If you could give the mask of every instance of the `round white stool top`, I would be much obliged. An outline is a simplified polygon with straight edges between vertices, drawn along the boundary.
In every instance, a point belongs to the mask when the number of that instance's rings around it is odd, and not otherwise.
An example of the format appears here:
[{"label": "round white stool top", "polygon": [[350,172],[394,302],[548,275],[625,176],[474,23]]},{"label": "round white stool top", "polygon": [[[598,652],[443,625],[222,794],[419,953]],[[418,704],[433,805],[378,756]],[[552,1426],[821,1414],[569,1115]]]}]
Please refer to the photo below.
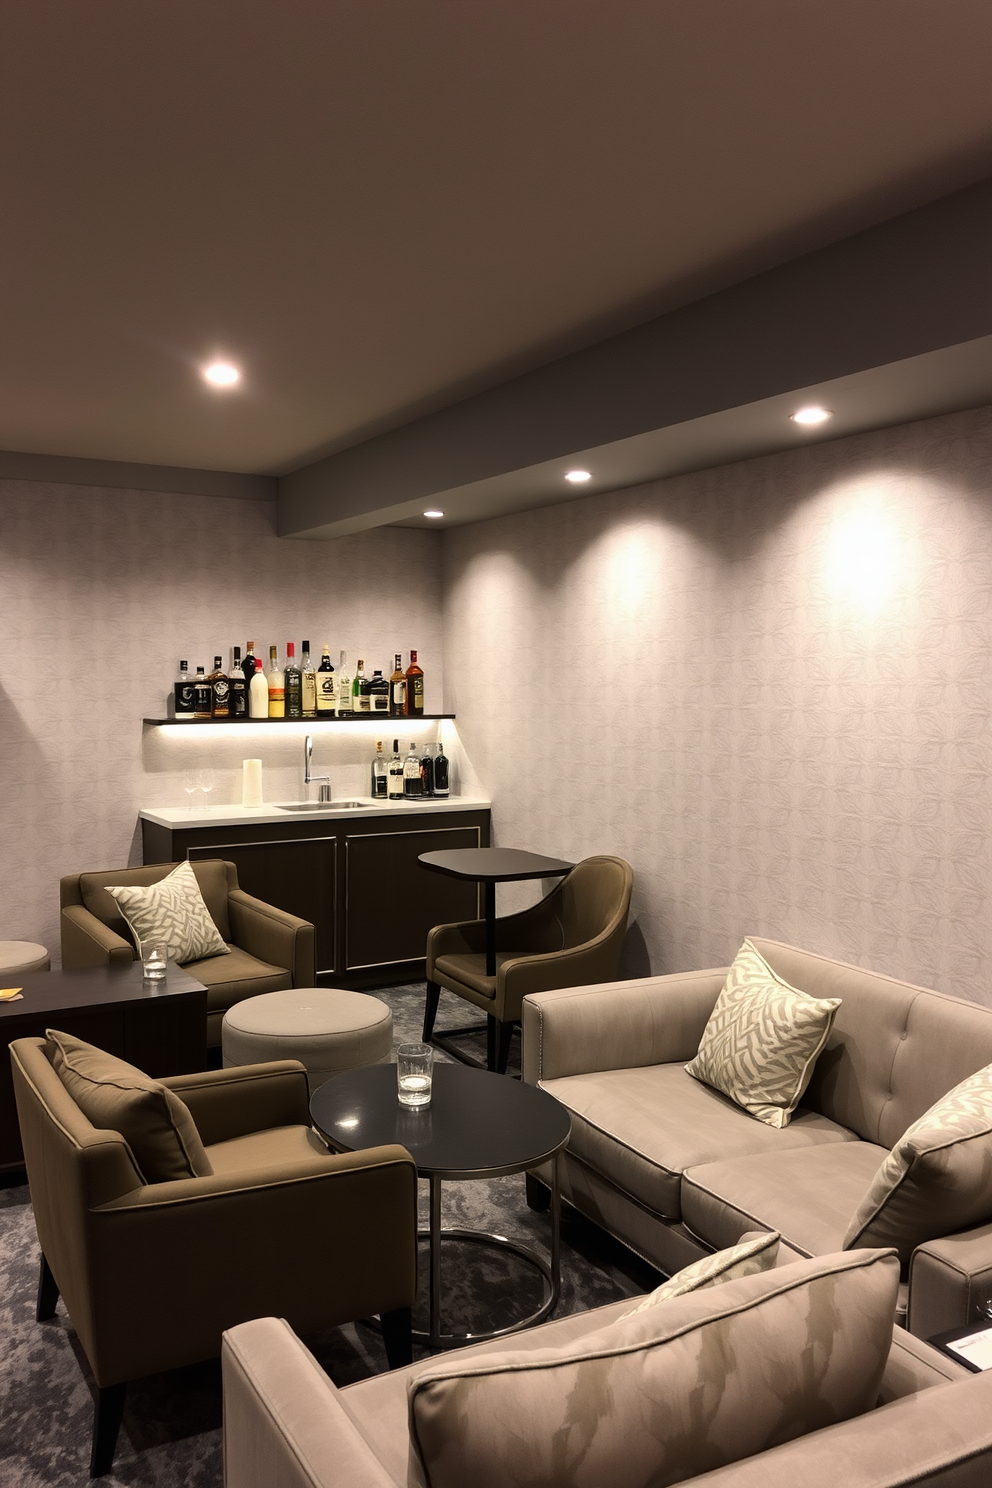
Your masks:
[{"label": "round white stool top", "polygon": [[48,949],[41,944],[22,941],[0,941],[0,974],[5,976],[25,973],[45,971],[50,968],[50,959]]},{"label": "round white stool top", "polygon": [[225,1014],[224,1024],[241,1032],[269,1037],[345,1034],[372,1027],[391,1019],[390,1009],[377,998],[366,994],[331,988],[295,988],[268,993],[245,999],[233,1005]]}]

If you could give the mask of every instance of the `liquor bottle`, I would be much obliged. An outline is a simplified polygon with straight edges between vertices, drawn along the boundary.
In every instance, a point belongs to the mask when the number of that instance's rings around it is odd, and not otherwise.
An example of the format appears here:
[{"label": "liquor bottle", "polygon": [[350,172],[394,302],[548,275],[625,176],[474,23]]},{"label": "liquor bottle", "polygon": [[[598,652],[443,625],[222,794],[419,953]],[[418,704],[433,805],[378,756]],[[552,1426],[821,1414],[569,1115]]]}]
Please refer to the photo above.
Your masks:
[{"label": "liquor bottle", "polygon": [[384,677],[381,669],[376,669],[368,686],[368,693],[371,713],[388,714],[390,699],[390,684]]},{"label": "liquor bottle", "polygon": [[251,680],[257,670],[261,670],[261,663],[255,656],[253,641],[248,641],[245,657],[242,664],[242,668],[246,683],[246,687],[250,689]]},{"label": "liquor bottle", "polygon": [[352,683],[352,709],[354,713],[369,713],[370,707],[368,689],[368,681],[364,673],[364,660],[360,658],[357,663],[356,673]]},{"label": "liquor bottle", "polygon": [[194,681],[188,669],[188,664],[187,660],[180,660],[179,671],[174,688],[174,714],[177,721],[190,721],[195,715],[195,700]]},{"label": "liquor bottle", "polygon": [[411,660],[405,674],[406,680],[406,716],[413,717],[419,717],[423,715],[424,707],[424,674],[417,662],[417,650],[411,650],[410,654]]},{"label": "liquor bottle", "polygon": [[421,778],[421,792],[424,797],[432,797],[434,793],[433,785],[434,779],[434,764],[431,754],[431,748],[430,744],[424,744],[420,762]]},{"label": "liquor bottle", "polygon": [[403,771],[404,799],[419,799],[422,794],[422,789],[420,761],[416,753],[416,742],[411,742],[410,751],[404,762]]},{"label": "liquor bottle", "polygon": [[388,799],[388,762],[383,753],[383,742],[379,739],[376,746],[376,752],[371,761],[371,794],[374,799]]},{"label": "liquor bottle", "polygon": [[301,684],[302,688],[302,715],[304,719],[312,719],[317,717],[317,686],[316,673],[310,658],[310,645],[308,640],[303,640],[302,645]]},{"label": "liquor bottle", "polygon": [[269,691],[266,676],[257,658],[254,658],[257,667],[250,679],[248,689],[248,714],[251,719],[266,719],[269,715]]},{"label": "liquor bottle", "polygon": [[278,662],[277,647],[273,644],[270,648],[270,666],[267,678],[268,702],[268,718],[285,718],[285,684],[284,673]]},{"label": "liquor bottle", "polygon": [[302,717],[302,675],[295,662],[295,642],[287,642],[287,662],[284,674],[284,717],[298,719]]},{"label": "liquor bottle", "polygon": [[230,711],[230,685],[228,677],[222,666],[222,657],[218,654],[214,659],[214,667],[207,679],[211,686],[212,697],[211,702],[211,715],[215,718],[228,718]]},{"label": "liquor bottle", "polygon": [[244,673],[240,647],[234,645],[232,666],[229,676],[229,709],[231,718],[243,718],[247,716],[248,687]]},{"label": "liquor bottle", "polygon": [[450,772],[448,759],[443,752],[443,745],[439,742],[437,748],[437,753],[433,761],[433,792],[435,798],[448,798],[450,793]]},{"label": "liquor bottle", "polygon": [[406,680],[401,663],[401,653],[395,653],[395,666],[390,678],[390,705],[389,709],[391,716],[400,717],[405,715],[406,693]]},{"label": "liquor bottle", "polygon": [[346,652],[342,650],[339,655],[339,666],[337,682],[337,716],[351,716],[353,709],[352,679],[347,668]]},{"label": "liquor bottle", "polygon": [[330,661],[328,645],[323,645],[320,665],[316,674],[316,705],[318,715],[333,716],[336,706],[336,678],[334,668]]},{"label": "liquor bottle", "polygon": [[399,753],[399,742],[397,738],[394,742],[394,753],[388,764],[388,774],[387,795],[390,800],[402,800],[404,795],[404,765]]},{"label": "liquor bottle", "polygon": [[198,666],[194,686],[194,710],[196,718],[209,719],[212,715],[212,690],[211,685],[205,675],[205,670],[203,666]]}]

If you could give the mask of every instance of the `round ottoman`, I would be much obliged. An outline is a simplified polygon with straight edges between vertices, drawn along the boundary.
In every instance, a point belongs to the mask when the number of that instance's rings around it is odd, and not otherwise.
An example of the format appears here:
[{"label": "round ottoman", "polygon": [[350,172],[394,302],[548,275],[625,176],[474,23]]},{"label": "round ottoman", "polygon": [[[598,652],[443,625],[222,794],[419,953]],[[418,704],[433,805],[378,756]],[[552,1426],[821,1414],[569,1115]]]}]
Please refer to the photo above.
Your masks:
[{"label": "round ottoman", "polygon": [[222,1054],[224,1067],[289,1058],[300,1060],[306,1067],[311,1092],[336,1073],[388,1060],[392,1049],[392,1013],[384,1003],[371,995],[329,988],[296,988],[255,996],[239,1002],[227,1011],[222,1022]]},{"label": "round ottoman", "polygon": [[20,941],[0,941],[0,978],[50,970],[50,955],[42,944]]}]

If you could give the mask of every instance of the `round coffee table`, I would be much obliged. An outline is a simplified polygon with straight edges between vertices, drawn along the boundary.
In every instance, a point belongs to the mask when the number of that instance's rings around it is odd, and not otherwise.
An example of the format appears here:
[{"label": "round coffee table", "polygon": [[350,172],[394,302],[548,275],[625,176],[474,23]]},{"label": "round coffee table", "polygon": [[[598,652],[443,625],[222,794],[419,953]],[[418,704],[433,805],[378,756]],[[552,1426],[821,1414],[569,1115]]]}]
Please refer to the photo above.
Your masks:
[{"label": "round coffee table", "polygon": [[[398,1104],[395,1064],[361,1068],[332,1077],[314,1093],[309,1108],[314,1125],[335,1150],[349,1151],[396,1142],[407,1148],[430,1187],[429,1240],[429,1331],[414,1333],[414,1339],[433,1348],[448,1348],[514,1333],[546,1319],[558,1301],[560,1290],[560,1190],[557,1158],[569,1135],[570,1118],[566,1108],[546,1092],[496,1074],[466,1066],[444,1064],[434,1065],[432,1100],[429,1107],[417,1111]],[[489,1246],[517,1254],[543,1274],[548,1294],[535,1312],[509,1326],[486,1332],[449,1333],[441,1330],[441,1238]],[[441,1228],[441,1185],[444,1180],[467,1180],[512,1175],[550,1160],[553,1168],[551,1219],[550,1263],[527,1247],[481,1231]]]}]

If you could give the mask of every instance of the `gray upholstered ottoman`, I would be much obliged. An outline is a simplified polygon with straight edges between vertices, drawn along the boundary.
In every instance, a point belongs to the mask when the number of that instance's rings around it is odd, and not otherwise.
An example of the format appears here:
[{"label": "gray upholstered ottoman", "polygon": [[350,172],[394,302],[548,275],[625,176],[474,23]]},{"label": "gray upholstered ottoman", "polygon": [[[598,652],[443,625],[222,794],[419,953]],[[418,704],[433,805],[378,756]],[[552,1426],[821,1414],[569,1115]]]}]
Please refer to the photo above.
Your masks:
[{"label": "gray upholstered ottoman", "polygon": [[289,1058],[299,1059],[306,1067],[311,1092],[336,1073],[388,1060],[392,1047],[392,1013],[384,1003],[370,995],[329,988],[296,988],[259,995],[238,1002],[225,1013],[222,1026],[222,1051],[224,1067]]},{"label": "gray upholstered ottoman", "polygon": [[50,967],[50,956],[46,948],[40,944],[21,941],[0,941],[0,979],[25,974],[48,971]]}]

